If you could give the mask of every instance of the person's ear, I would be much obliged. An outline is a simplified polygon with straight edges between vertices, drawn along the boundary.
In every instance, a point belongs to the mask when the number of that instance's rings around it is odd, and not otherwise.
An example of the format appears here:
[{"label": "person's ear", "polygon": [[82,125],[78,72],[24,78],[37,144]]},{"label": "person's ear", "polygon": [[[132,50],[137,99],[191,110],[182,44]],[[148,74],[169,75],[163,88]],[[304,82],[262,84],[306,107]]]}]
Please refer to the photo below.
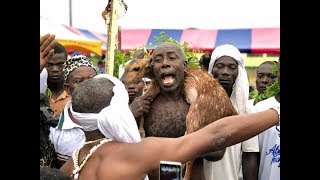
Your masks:
[{"label": "person's ear", "polygon": [[69,83],[64,83],[64,90],[68,92],[67,93],[71,95],[70,88],[70,87]]}]

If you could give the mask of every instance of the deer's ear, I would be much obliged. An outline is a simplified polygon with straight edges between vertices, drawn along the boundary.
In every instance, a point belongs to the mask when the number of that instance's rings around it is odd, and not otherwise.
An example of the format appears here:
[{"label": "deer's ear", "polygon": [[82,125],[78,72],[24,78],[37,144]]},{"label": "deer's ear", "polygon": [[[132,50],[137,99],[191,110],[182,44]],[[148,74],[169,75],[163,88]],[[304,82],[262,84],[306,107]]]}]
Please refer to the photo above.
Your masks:
[{"label": "deer's ear", "polygon": [[150,59],[149,67],[152,68],[154,64],[154,62],[151,56],[150,58],[149,61]]}]

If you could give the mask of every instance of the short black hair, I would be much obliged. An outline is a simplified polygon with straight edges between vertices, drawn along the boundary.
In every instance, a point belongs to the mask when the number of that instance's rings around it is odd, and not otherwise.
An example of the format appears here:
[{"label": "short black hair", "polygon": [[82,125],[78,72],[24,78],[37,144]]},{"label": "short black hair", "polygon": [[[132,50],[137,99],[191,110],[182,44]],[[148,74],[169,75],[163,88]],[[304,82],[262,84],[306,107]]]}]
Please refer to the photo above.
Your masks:
[{"label": "short black hair", "polygon": [[54,168],[49,168],[51,167],[42,166],[44,167],[40,167],[40,180],[71,180],[73,179],[69,176],[68,176],[64,173],[58,169]]},{"label": "short black hair", "polygon": [[67,57],[67,52],[64,46],[58,42],[56,42],[53,47],[54,51],[54,53],[61,54],[59,53],[63,53],[65,56],[67,60],[68,55]]},{"label": "short black hair", "polygon": [[259,67],[265,64],[269,64],[273,66],[273,65],[277,65],[277,61],[265,61],[261,63],[261,64],[257,66],[256,71],[258,72]]},{"label": "short black hair", "polygon": [[113,96],[113,89],[114,85],[109,79],[105,78],[93,78],[84,81],[77,86],[74,90],[72,94],[72,107],[75,112],[84,113],[98,113],[104,108],[110,105],[110,102]]},{"label": "short black hair", "polygon": [[272,65],[277,64],[277,61],[266,61],[262,62],[260,65],[259,64],[257,68],[258,68],[262,65],[264,64],[268,64]]},{"label": "short black hair", "polygon": [[99,60],[98,63],[98,65],[105,63],[105,61],[103,60]]}]

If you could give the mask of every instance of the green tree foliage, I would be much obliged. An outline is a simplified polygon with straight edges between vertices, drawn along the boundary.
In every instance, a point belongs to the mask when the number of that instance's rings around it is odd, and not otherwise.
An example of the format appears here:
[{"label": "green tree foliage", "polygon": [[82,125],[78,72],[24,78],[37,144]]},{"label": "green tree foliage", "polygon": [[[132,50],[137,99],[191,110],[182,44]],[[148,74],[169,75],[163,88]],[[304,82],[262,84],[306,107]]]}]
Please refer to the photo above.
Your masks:
[{"label": "green tree foliage", "polygon": [[132,59],[133,53],[133,51],[129,51],[124,53],[125,52],[121,52],[119,49],[115,49],[114,54],[115,54],[114,61],[114,65],[113,76],[120,78],[119,77],[119,67],[122,63],[123,66],[128,60]]}]

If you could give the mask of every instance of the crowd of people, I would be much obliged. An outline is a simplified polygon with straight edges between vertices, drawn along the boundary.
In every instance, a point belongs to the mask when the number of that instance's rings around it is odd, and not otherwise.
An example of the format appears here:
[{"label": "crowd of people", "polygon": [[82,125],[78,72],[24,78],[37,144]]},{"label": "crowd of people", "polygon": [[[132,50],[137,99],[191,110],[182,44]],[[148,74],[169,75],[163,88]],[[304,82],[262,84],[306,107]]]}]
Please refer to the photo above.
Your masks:
[{"label": "crowd of people", "polygon": [[[201,59],[200,67],[218,81],[225,91],[238,114],[222,118],[195,132],[186,135],[186,118],[191,104],[186,100],[184,92],[185,73],[186,69],[185,55],[181,47],[175,43],[166,42],[159,45],[154,49],[151,57],[153,78],[160,86],[160,93],[154,98],[148,97],[145,93],[146,82],[142,77],[126,83],[119,78],[106,74],[95,66],[88,57],[82,54],[77,54],[68,59],[66,49],[55,40],[55,36],[49,34],[40,38],[40,96],[45,102],[40,105],[40,130],[41,134],[40,161],[41,172],[45,173],[60,174],[77,179],[142,179],[159,180],[159,162],[163,160],[185,163],[194,159],[191,179],[222,180],[275,180],[280,179],[280,94],[259,102],[249,101],[249,84],[245,65],[245,61],[240,52],[235,46],[227,44],[216,47],[212,53],[206,52]],[[266,61],[257,68],[256,86],[258,93],[263,93],[267,87],[276,81],[280,82],[280,58],[277,64],[278,70],[275,74],[272,70],[274,62]],[[141,137],[138,127],[141,117],[144,121],[143,128],[145,132],[145,137]],[[141,59],[146,58],[142,50],[138,50],[133,58]]]}]

